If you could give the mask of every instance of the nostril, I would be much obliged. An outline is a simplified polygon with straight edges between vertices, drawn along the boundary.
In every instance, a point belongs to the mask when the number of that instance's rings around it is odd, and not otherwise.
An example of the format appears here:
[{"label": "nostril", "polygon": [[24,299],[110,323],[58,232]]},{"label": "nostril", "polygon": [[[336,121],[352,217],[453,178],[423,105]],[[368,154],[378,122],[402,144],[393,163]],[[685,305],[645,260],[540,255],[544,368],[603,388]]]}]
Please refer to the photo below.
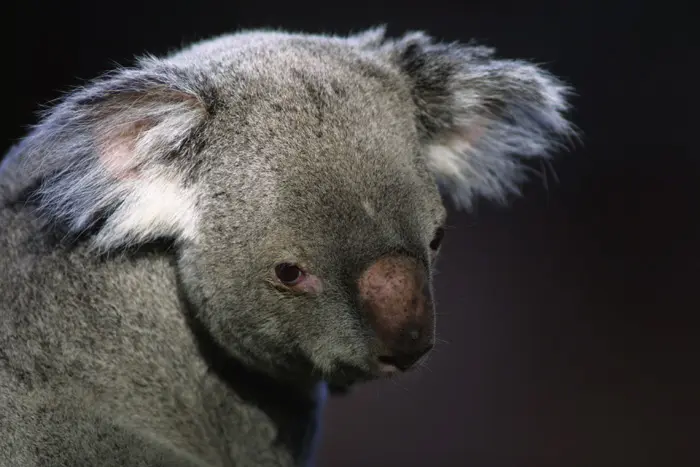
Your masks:
[{"label": "nostril", "polygon": [[[403,337],[411,341],[419,341],[424,334],[425,330],[420,324],[413,324],[404,327],[403,332]],[[414,343],[410,345],[415,345]]]}]

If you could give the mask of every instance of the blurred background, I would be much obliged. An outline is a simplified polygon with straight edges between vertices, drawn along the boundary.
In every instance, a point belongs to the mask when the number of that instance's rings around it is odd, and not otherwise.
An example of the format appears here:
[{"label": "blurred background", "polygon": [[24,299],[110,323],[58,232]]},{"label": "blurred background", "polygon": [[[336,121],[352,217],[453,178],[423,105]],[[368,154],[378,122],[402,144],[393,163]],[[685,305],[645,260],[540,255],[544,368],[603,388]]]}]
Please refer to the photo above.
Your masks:
[{"label": "blurred background", "polygon": [[483,1],[440,0],[386,3],[343,0],[332,2],[176,0],[100,2],[22,0],[3,5],[2,28],[7,37],[2,43],[5,124],[1,128],[2,152],[23,135],[38,109],[62,92],[144,52],[160,54],[191,41],[242,28],[265,27],[343,34],[386,22],[391,36],[419,28],[447,41],[474,39],[497,48],[502,56],[535,60],[573,85],[577,92],[571,117],[582,132],[582,142],[555,160],[546,180],[535,178],[508,208],[482,204],[471,214],[452,212],[436,280],[439,343],[426,368],[396,381],[369,384],[330,401],[317,466],[633,467],[700,466],[700,338],[691,318],[700,311],[700,157],[691,142],[697,140],[696,76],[689,64],[698,57],[689,7],[671,0],[653,6],[630,0],[548,1],[543,0]]}]

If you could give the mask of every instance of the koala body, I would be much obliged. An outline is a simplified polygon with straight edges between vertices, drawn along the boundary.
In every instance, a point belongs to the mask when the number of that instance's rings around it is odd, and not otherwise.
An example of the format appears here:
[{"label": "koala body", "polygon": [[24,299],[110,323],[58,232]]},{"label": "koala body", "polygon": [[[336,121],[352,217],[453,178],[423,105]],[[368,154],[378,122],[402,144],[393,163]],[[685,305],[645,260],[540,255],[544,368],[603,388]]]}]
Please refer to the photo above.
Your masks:
[{"label": "koala body", "polygon": [[495,59],[490,48],[438,43],[420,32],[389,40],[381,27],[348,38],[269,31],[242,32],[204,41],[165,57],[143,57],[133,67],[118,69],[67,95],[4,157],[0,177],[0,466],[291,466],[311,463],[318,418],[329,385],[343,387],[410,369],[432,348],[434,337],[431,268],[442,237],[445,214],[441,193],[467,209],[478,195],[503,202],[525,178],[522,159],[544,157],[572,130],[564,117],[567,88],[547,72],[526,62]]}]

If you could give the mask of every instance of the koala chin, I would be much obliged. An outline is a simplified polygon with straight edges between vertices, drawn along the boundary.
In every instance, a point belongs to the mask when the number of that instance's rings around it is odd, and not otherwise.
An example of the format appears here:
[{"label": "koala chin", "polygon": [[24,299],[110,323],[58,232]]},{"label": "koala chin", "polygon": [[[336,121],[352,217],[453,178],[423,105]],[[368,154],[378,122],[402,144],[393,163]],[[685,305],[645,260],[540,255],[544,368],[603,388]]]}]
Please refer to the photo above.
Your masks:
[{"label": "koala chin", "polygon": [[7,153],[0,169],[0,393],[0,465],[143,466],[290,466],[311,463],[324,386],[341,388],[417,368],[435,344],[435,315],[432,296],[432,267],[444,236],[445,201],[468,210],[478,198],[504,203],[519,191],[530,160],[547,158],[575,133],[566,118],[568,87],[543,68],[524,61],[497,58],[492,48],[438,41],[419,31],[392,39],[380,28],[345,37],[273,31],[246,31],[202,41],[167,56],[139,58],[131,67],[119,68],[70,93],[44,113],[24,139]]}]

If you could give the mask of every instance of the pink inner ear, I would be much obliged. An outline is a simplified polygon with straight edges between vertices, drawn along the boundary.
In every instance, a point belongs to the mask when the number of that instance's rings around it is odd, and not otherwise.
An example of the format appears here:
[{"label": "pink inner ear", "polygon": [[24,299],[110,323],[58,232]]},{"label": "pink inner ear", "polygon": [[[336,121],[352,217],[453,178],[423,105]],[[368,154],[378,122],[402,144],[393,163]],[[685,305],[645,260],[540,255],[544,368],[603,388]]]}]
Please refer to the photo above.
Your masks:
[{"label": "pink inner ear", "polygon": [[136,150],[137,142],[144,132],[153,127],[154,123],[148,119],[144,119],[127,125],[115,125],[115,128],[110,128],[103,134],[97,138],[98,157],[102,165],[111,176],[119,180],[131,180],[138,177],[138,161],[136,159]]},{"label": "pink inner ear", "polygon": [[467,126],[460,129],[457,134],[458,139],[462,140],[471,146],[473,146],[478,143],[481,138],[487,131],[486,124],[486,119],[482,117],[478,117],[473,119],[471,123]]}]

